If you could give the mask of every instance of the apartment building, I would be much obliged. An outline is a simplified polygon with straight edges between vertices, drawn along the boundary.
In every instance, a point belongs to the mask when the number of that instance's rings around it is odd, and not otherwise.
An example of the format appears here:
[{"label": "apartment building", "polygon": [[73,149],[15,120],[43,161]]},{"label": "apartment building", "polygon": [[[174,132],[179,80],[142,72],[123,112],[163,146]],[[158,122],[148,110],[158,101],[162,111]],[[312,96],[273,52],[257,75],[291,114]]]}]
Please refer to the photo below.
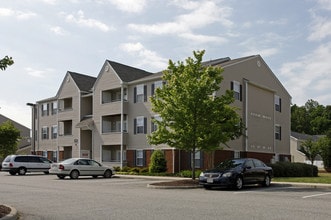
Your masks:
[{"label": "apartment building", "polygon": [[[152,152],[156,149],[162,149],[167,159],[168,172],[177,172],[184,169],[190,169],[192,155],[188,152],[178,150],[164,145],[152,146],[148,144],[146,135],[158,128],[152,123],[152,118],[160,117],[152,111],[149,97],[154,94],[155,89],[163,86],[162,72],[153,73],[111,61],[106,60],[97,77],[93,77],[73,72],[67,72],[56,96],[36,102],[33,106],[35,112],[33,121],[35,152],[57,161],[72,157],[89,157],[110,165],[117,166],[144,167],[148,166]],[[264,61],[261,56],[256,55],[237,59],[224,58],[204,62],[204,65],[216,66],[220,65],[224,70],[223,75],[224,79],[216,95],[222,95],[227,90],[233,90],[235,98],[233,105],[237,107],[239,113],[246,125],[245,135],[222,146],[211,155],[204,152],[196,152],[196,166],[201,169],[215,165],[209,162],[217,163],[225,159],[239,157],[254,157],[267,162],[282,160],[290,160],[290,109],[291,97]]]}]

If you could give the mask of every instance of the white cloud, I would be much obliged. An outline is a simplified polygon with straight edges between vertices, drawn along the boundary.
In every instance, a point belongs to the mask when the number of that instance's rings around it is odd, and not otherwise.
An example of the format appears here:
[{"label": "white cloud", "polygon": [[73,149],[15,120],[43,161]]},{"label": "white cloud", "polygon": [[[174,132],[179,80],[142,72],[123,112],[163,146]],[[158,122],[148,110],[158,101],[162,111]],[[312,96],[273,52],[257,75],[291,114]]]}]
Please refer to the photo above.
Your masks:
[{"label": "white cloud", "polygon": [[144,33],[148,33],[160,35],[167,34],[175,34],[182,37],[200,42],[205,41],[205,42],[216,41],[224,41],[219,37],[215,37],[200,35],[194,37],[192,36],[196,34],[193,31],[197,29],[203,28],[210,24],[219,23],[225,27],[230,27],[233,23],[228,18],[232,14],[232,9],[225,6],[221,7],[217,5],[214,1],[198,1],[176,0],[171,2],[172,4],[190,11],[188,13],[177,16],[174,20],[170,22],[158,23],[149,25],[145,24],[129,24],[128,27],[136,31]]},{"label": "white cloud", "polygon": [[331,62],[328,61],[331,56],[331,42],[321,45],[309,54],[305,56],[299,58],[294,62],[284,63],[280,70],[280,74],[284,79],[284,84],[294,99],[294,104],[298,104],[302,105],[309,99],[313,99],[319,102],[323,102],[328,103],[331,99],[330,87],[331,79]]},{"label": "white cloud", "polygon": [[312,31],[308,38],[308,40],[314,41],[318,41],[323,39],[329,36],[331,36],[331,19],[318,16],[313,16],[313,23],[311,27],[311,31]]},{"label": "white cloud", "polygon": [[54,71],[53,69],[39,70],[29,67],[27,67],[23,69],[28,73],[26,74],[30,75],[34,77],[41,78],[47,77],[45,76],[49,74],[47,73]]},{"label": "white cloud", "polygon": [[68,34],[62,27],[56,26],[55,27],[51,27],[50,30],[52,32],[56,34],[57,35],[63,36]]},{"label": "white cloud", "polygon": [[119,10],[127,12],[139,13],[142,12],[146,5],[146,0],[124,0],[126,1],[120,0],[110,0],[111,3],[116,6]]},{"label": "white cloud", "polygon": [[166,68],[166,67],[168,60],[164,58],[163,58],[155,52],[147,49],[139,42],[135,43],[125,43],[120,45],[120,49],[132,55],[137,56],[138,56],[137,60],[140,60],[138,65],[141,67],[148,66],[149,66],[158,71]]},{"label": "white cloud", "polygon": [[110,27],[104,23],[95,19],[86,19],[83,11],[79,10],[76,14],[76,16],[72,14],[67,15],[66,17],[66,21],[70,23],[74,23],[80,26],[83,26],[91,28],[96,28],[104,32],[107,32],[115,29],[112,27]]},{"label": "white cloud", "polygon": [[0,16],[7,17],[14,17],[21,20],[26,20],[31,18],[37,16],[37,14],[32,12],[25,12],[17,10],[13,10],[8,8],[0,8]]},{"label": "white cloud", "polygon": [[215,36],[201,35],[189,33],[185,33],[178,35],[181,37],[189,40],[192,41],[200,43],[208,43],[210,42],[223,43],[227,42],[227,39],[222,37]]}]

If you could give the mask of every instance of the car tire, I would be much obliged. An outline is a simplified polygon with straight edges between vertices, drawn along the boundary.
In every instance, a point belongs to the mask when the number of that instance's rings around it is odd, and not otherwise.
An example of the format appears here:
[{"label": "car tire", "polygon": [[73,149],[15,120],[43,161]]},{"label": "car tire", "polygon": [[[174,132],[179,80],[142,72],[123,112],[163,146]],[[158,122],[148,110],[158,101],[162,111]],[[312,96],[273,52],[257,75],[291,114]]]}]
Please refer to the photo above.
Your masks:
[{"label": "car tire", "polygon": [[95,178],[99,177],[96,175],[91,176],[94,178]]},{"label": "car tire", "polygon": [[70,177],[72,179],[77,179],[79,176],[79,171],[77,170],[73,170],[72,172],[71,170]]},{"label": "car tire", "polygon": [[63,175],[58,175],[56,176],[60,179],[64,179],[66,177]]},{"label": "car tire", "polygon": [[210,190],[212,187],[208,185],[204,185],[203,187],[207,190]]},{"label": "car tire", "polygon": [[104,178],[111,178],[112,176],[112,171],[110,170],[106,170],[104,173]]},{"label": "car tire", "polygon": [[44,174],[49,174],[49,171],[45,171]]},{"label": "car tire", "polygon": [[9,171],[9,174],[12,175],[16,175],[16,172],[14,171]]},{"label": "car tire", "polygon": [[234,184],[234,188],[237,190],[241,190],[243,187],[243,180],[241,176],[238,176],[238,178],[237,176]]},{"label": "car tire", "polygon": [[266,175],[262,184],[263,186],[268,187],[269,187],[271,183],[271,179],[269,175]]},{"label": "car tire", "polygon": [[26,173],[26,168],[24,167],[20,167],[18,170],[18,174],[21,175],[25,175]]}]

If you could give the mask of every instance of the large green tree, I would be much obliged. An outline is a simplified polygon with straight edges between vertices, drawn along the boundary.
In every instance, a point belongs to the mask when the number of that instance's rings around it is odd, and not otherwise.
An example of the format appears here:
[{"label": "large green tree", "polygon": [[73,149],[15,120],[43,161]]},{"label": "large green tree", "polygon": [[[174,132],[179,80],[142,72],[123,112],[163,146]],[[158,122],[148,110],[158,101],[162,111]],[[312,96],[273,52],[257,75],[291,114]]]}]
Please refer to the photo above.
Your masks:
[{"label": "large green tree", "polygon": [[12,58],[12,57],[5,56],[3,59],[0,59],[0,70],[4,70],[9,66],[13,64],[14,64],[14,62]]},{"label": "large green tree", "polygon": [[14,154],[16,152],[19,139],[20,139],[20,131],[16,128],[14,126],[10,121],[6,121],[0,125],[0,157],[3,158],[8,155],[10,154]]},{"label": "large green tree", "polygon": [[192,179],[195,179],[195,155],[196,151],[211,151],[220,148],[221,143],[225,143],[230,140],[238,138],[242,133],[243,125],[240,117],[237,113],[235,108],[229,105],[234,102],[233,92],[228,90],[222,95],[218,95],[221,83],[223,79],[221,72],[224,71],[219,67],[203,66],[202,60],[205,51],[193,52],[194,58],[188,57],[185,62],[178,61],[177,63],[170,60],[168,67],[163,74],[163,79],[166,83],[155,91],[155,96],[151,97],[152,109],[154,112],[160,115],[161,120],[153,120],[157,125],[157,130],[152,133],[148,136],[149,143],[154,145],[163,144],[179,149],[191,152],[192,156]]}]

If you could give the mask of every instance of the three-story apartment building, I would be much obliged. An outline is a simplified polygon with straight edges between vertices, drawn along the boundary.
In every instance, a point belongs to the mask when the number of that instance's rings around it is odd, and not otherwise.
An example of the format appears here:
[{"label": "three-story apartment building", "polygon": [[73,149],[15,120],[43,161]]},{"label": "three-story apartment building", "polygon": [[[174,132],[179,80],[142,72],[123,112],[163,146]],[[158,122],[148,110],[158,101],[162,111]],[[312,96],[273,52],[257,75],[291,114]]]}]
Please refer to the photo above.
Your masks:
[{"label": "three-story apartment building", "polygon": [[[151,153],[156,149],[162,149],[167,159],[168,172],[177,172],[184,169],[190,169],[192,157],[191,153],[171,148],[165,145],[151,146],[147,141],[146,135],[158,128],[151,121],[160,117],[152,111],[149,97],[153,96],[155,89],[163,86],[162,72],[153,73],[111,61],[106,60],[97,77],[93,77],[68,71],[55,97],[35,102],[34,108],[34,134],[35,153],[40,154],[57,161],[72,157],[86,157],[95,159],[101,162],[115,166],[143,167],[148,166]],[[220,65],[224,70],[221,88],[216,95],[222,95],[227,90],[233,90],[235,98],[234,103],[247,128],[243,136],[222,146],[212,154],[201,152],[196,153],[196,167],[201,169],[215,165],[209,161],[218,162],[228,158],[241,157],[255,157],[267,162],[290,159],[290,109],[291,97],[264,61],[261,56],[257,55],[237,59],[223,58],[206,62],[203,64],[213,66]]]}]

